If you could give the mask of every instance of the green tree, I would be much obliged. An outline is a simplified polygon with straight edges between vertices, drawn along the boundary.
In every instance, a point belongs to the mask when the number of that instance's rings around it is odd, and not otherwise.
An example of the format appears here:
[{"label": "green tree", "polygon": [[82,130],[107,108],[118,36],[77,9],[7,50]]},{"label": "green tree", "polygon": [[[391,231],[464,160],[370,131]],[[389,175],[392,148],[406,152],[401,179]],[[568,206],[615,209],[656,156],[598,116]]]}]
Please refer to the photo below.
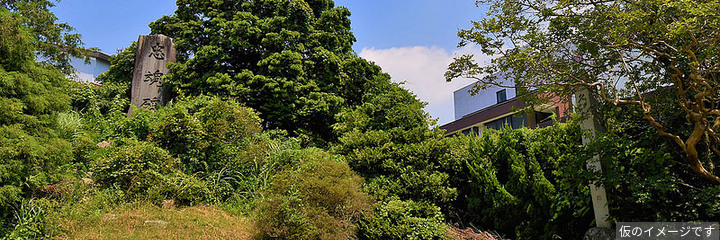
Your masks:
[{"label": "green tree", "polygon": [[419,101],[416,96],[397,84],[390,82],[386,75],[384,83],[369,89],[363,104],[353,109],[348,109],[338,115],[338,123],[333,126],[340,135],[339,143],[333,146],[333,152],[346,156],[350,166],[368,180],[366,189],[381,200],[398,197],[402,200],[426,201],[441,206],[445,206],[456,198],[457,192],[450,184],[449,179],[454,165],[447,162],[449,149],[440,130],[430,128],[432,121],[422,108],[425,104]]},{"label": "green tree", "polygon": [[[720,216],[720,187],[693,173],[683,160],[684,152],[672,142],[654,133],[654,129],[646,124],[645,120],[632,116],[643,110],[625,106],[616,109],[609,106],[603,117],[609,122],[608,130],[589,144],[594,153],[598,155],[605,165],[601,179],[606,187],[611,215],[618,222],[665,222],[712,221]],[[662,121],[668,125],[685,126],[685,114],[670,111],[663,115]],[[664,101],[665,97],[659,96],[649,96],[645,101]],[[704,148],[702,154],[710,154]]]},{"label": "green tree", "polygon": [[368,63],[358,59],[351,47],[355,39],[350,30],[349,11],[343,7],[335,7],[332,0],[272,0],[250,1],[243,0],[227,1],[190,1],[182,0],[177,2],[178,8],[173,15],[163,17],[150,25],[152,32],[166,35],[175,39],[175,45],[178,50],[178,62],[168,65],[172,73],[168,75],[168,81],[179,95],[190,96],[205,94],[237,99],[257,110],[265,121],[265,129],[282,129],[320,145],[336,138],[331,126],[335,121],[334,116],[344,108],[359,103],[363,88],[363,80],[374,78],[366,76],[377,72],[362,72]]},{"label": "green tree", "polygon": [[[720,3],[716,1],[694,0],[667,1],[663,0],[599,1],[573,0],[568,1],[496,0],[482,0],[475,3],[491,5],[487,17],[479,21],[474,21],[472,29],[462,30],[457,34],[462,38],[461,45],[477,44],[484,53],[495,57],[488,65],[480,65],[467,55],[455,59],[446,74],[447,81],[461,76],[478,79],[477,89],[493,85],[502,85],[500,78],[511,79],[520,90],[535,89],[540,97],[549,92],[562,95],[573,94],[579,86],[589,88],[606,103],[613,106],[629,105],[641,110],[637,117],[642,118],[662,136],[668,138],[685,153],[684,159],[695,174],[720,185],[720,169],[714,167],[720,156],[719,145],[720,112],[718,84],[720,67]],[[646,101],[646,94],[667,88],[672,94],[664,103],[674,104],[674,111],[682,111],[691,127],[689,131],[662,123],[660,105]],[[700,156],[703,147],[712,154]]]},{"label": "green tree", "polygon": [[24,24],[22,14],[15,12],[11,12],[6,8],[0,8],[0,220],[0,236],[5,235],[7,228],[16,220],[13,213],[23,199],[42,186],[59,181],[64,170],[61,166],[72,160],[72,149],[67,141],[58,137],[54,129],[58,114],[69,109],[70,99],[64,91],[68,80],[56,67],[35,61],[35,53],[38,40]]},{"label": "green tree", "polygon": [[73,69],[69,62],[71,56],[81,58],[85,58],[87,53],[92,50],[82,48],[81,34],[71,32],[75,29],[68,24],[55,22],[59,19],[49,10],[58,0],[0,0],[0,5],[6,10],[17,14],[15,23],[23,25],[35,39],[34,44],[34,49],[42,59],[60,68],[66,74],[71,73]]},{"label": "green tree", "polygon": [[[451,177],[460,171],[460,166],[449,158],[449,146],[441,131],[430,127],[434,122],[422,108],[426,105],[413,94],[399,84],[390,82],[390,76],[386,74],[373,75],[374,80],[365,85],[365,92],[362,96],[360,105],[346,109],[337,115],[337,123],[332,126],[340,136],[339,142],[332,146],[332,152],[345,156],[350,167],[366,179],[364,190],[382,202],[376,205],[376,214],[367,217],[361,222],[359,231],[362,239],[442,239],[446,238],[444,220],[441,209],[447,211],[452,203],[457,197],[457,190]],[[364,65],[361,69],[376,69],[369,72],[380,71],[378,66]]]}]

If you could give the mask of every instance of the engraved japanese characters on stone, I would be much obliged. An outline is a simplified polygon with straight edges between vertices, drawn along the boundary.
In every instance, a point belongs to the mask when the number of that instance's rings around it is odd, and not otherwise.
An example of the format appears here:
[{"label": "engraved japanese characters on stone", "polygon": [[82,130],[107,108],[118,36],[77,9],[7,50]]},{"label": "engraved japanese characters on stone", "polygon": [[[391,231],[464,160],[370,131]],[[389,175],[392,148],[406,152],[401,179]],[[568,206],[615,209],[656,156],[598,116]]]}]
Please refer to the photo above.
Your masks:
[{"label": "engraved japanese characters on stone", "polygon": [[154,109],[155,109],[156,106],[160,101],[161,100],[156,97],[152,97],[154,98],[144,98],[142,103],[140,106],[141,108]]},{"label": "engraved japanese characters on stone", "polygon": [[159,60],[164,60],[165,58],[165,53],[163,52],[164,46],[160,45],[160,43],[156,43],[155,45],[151,46],[152,51],[148,57],[154,57]]},{"label": "engraved japanese characters on stone", "polygon": [[144,82],[149,82],[149,85],[154,85],[152,84],[156,83],[156,86],[161,87],[163,86],[161,77],[164,76],[164,73],[163,73],[158,70],[157,69],[154,73],[149,71],[146,71]]},{"label": "engraved japanese characters on stone", "polygon": [[177,53],[173,45],[172,39],[166,36],[158,34],[152,35],[142,35],[138,37],[137,49],[131,87],[131,97],[130,102],[133,106],[128,111],[128,116],[131,115],[134,107],[142,109],[152,109],[164,105],[170,101],[170,96],[169,89],[164,82],[164,77],[171,71],[167,68],[168,63],[175,62]]}]

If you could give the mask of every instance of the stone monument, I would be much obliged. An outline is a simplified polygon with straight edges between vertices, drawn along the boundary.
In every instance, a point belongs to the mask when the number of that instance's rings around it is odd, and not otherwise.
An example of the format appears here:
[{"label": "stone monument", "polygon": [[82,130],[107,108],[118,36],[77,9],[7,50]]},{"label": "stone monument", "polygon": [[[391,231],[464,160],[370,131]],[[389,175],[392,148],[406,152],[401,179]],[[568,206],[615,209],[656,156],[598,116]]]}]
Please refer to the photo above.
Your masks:
[{"label": "stone monument", "polygon": [[[176,51],[173,45],[173,41],[169,36],[159,35],[140,35],[137,44],[137,49],[132,83],[131,84],[131,96],[130,103],[138,108],[153,109],[158,105],[165,105],[169,100],[169,89],[163,86],[163,76],[168,73],[167,63],[176,62]],[[129,116],[132,112],[132,107],[128,111]]]},{"label": "stone monument", "polygon": [[[595,135],[597,131],[604,131],[603,127],[598,118],[595,117],[598,105],[596,96],[594,96],[590,89],[585,86],[576,92],[576,105],[578,108],[578,112],[586,118],[582,121],[581,128],[586,131],[591,135],[582,134],[582,141],[583,145],[587,145]],[[603,185],[593,182],[590,185],[591,198],[596,225],[599,228],[611,228],[612,226],[609,220],[610,215],[606,191]],[[587,160],[586,165],[589,170],[601,173],[603,167],[598,155],[596,155],[592,158]]]}]

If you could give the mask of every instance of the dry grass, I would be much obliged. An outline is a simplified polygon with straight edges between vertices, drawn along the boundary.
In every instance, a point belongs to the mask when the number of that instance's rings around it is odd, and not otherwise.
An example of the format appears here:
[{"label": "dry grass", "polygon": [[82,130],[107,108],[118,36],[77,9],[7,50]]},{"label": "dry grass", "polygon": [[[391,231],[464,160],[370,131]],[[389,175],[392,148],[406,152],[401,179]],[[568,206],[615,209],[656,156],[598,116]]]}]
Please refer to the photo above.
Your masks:
[{"label": "dry grass", "polygon": [[[248,219],[231,215],[223,211],[211,206],[190,207],[181,209],[165,209],[148,204],[124,205],[109,212],[85,219],[63,219],[62,224],[63,234],[56,239],[253,239],[257,234],[253,223]],[[148,221],[158,220],[166,222],[165,226],[144,223]]]}]

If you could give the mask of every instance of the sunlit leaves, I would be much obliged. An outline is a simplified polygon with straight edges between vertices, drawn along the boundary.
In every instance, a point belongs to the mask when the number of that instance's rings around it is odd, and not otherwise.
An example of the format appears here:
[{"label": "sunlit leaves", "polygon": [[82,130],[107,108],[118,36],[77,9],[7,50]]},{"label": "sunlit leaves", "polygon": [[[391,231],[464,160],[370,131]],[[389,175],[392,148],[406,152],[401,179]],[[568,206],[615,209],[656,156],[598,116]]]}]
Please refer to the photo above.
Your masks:
[{"label": "sunlit leaves", "polygon": [[284,129],[312,144],[322,145],[327,141],[333,141],[336,137],[330,126],[334,121],[334,115],[344,108],[360,102],[362,95],[346,93],[364,89],[356,85],[372,79],[351,79],[356,76],[345,72],[356,70],[343,62],[357,59],[351,47],[355,39],[350,30],[349,11],[341,7],[335,7],[333,1],[321,0],[308,1],[298,0],[226,1],[206,1],[180,1],[174,15],[164,17],[150,24],[154,33],[160,33],[174,37],[179,56],[179,62],[170,65],[172,72],[169,76],[169,84],[175,85],[179,95],[190,96],[202,94],[215,95],[230,99],[236,99],[259,111],[268,128]]}]

